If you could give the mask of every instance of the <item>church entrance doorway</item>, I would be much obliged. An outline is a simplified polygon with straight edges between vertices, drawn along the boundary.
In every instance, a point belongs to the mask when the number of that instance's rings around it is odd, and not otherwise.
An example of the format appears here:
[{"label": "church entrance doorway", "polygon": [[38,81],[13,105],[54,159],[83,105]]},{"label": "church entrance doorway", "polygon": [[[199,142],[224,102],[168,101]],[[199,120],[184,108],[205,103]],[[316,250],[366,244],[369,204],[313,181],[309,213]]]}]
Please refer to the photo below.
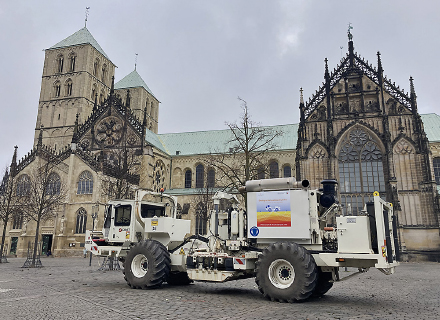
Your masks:
[{"label": "church entrance doorway", "polygon": [[18,237],[12,237],[11,240],[10,254],[12,255],[16,255],[17,245],[18,241]]},{"label": "church entrance doorway", "polygon": [[43,235],[42,252],[43,255],[47,255],[48,251],[52,252],[51,251],[53,235],[49,234],[51,235]]}]

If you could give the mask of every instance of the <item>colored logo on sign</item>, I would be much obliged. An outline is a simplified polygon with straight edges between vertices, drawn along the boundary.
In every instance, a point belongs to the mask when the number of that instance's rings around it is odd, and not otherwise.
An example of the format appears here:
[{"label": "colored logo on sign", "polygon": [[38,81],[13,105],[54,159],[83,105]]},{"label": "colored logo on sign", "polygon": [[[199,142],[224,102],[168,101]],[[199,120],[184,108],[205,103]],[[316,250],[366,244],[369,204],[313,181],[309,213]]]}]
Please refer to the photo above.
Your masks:
[{"label": "colored logo on sign", "polygon": [[255,237],[258,236],[259,232],[259,229],[258,228],[254,226],[254,228],[253,226],[250,230],[250,235]]}]

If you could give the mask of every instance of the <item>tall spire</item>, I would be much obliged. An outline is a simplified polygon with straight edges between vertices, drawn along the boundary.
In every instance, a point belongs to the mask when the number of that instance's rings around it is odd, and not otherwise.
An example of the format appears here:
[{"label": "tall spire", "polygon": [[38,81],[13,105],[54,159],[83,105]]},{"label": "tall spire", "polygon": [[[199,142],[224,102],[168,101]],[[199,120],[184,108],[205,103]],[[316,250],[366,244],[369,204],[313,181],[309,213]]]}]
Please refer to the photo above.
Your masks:
[{"label": "tall spire", "polygon": [[417,113],[417,98],[414,87],[413,78],[411,75],[409,79],[410,81],[410,93],[411,105],[414,113]]},{"label": "tall spire", "polygon": [[17,153],[18,145],[14,146],[14,152],[13,157],[11,162],[10,171],[11,176],[14,177],[16,173],[17,169]]},{"label": "tall spire", "polygon": [[85,16],[85,29],[87,26],[87,18],[88,20],[89,11],[90,7],[86,7]]},{"label": "tall spire", "polygon": [[350,30],[354,28],[351,25],[351,23],[349,23],[347,33],[348,38],[349,42],[348,43],[350,64],[350,68],[353,68],[354,66],[354,49],[353,40],[353,36]]}]

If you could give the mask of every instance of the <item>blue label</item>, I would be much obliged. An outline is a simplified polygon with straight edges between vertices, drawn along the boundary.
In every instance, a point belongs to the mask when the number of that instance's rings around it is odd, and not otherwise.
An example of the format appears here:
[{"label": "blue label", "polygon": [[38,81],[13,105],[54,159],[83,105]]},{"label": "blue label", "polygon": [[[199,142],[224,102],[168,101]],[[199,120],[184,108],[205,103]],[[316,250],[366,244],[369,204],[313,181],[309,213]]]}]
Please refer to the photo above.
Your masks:
[{"label": "blue label", "polygon": [[254,237],[258,236],[259,232],[259,229],[255,226],[251,228],[250,231],[250,235]]}]

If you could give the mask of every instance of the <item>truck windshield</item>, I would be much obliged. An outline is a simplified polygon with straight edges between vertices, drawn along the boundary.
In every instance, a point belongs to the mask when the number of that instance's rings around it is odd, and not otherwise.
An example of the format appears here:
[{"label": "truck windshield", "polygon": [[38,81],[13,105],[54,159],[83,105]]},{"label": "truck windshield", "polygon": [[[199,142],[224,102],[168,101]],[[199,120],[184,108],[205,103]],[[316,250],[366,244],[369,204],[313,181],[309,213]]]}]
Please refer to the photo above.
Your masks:
[{"label": "truck windshield", "polygon": [[141,217],[144,218],[151,218],[155,216],[160,217],[165,216],[165,207],[161,207],[145,204],[141,204]]},{"label": "truck windshield", "polygon": [[115,207],[115,220],[114,225],[117,226],[129,226],[130,224],[131,210],[131,205],[120,205],[122,206]]}]

